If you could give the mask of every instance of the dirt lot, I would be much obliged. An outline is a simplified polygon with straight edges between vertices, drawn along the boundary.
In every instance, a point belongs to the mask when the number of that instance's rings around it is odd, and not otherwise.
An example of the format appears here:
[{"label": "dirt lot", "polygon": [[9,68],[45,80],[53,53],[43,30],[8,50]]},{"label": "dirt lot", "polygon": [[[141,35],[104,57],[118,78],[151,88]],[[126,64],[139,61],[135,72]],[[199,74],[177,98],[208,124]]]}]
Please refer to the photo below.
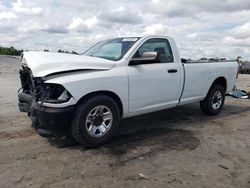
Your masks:
[{"label": "dirt lot", "polygon": [[[18,112],[16,94],[20,85],[18,75],[19,64],[17,60],[0,57],[0,152],[0,187],[91,187],[201,187],[250,187],[250,100],[227,97],[225,107],[221,114],[215,117],[207,117],[200,112],[198,103],[121,121],[119,135],[106,145],[96,149],[87,150],[76,144],[63,141],[49,141],[40,137],[32,130],[30,121],[25,114]],[[239,88],[250,90],[250,75],[241,75],[237,84]]]}]

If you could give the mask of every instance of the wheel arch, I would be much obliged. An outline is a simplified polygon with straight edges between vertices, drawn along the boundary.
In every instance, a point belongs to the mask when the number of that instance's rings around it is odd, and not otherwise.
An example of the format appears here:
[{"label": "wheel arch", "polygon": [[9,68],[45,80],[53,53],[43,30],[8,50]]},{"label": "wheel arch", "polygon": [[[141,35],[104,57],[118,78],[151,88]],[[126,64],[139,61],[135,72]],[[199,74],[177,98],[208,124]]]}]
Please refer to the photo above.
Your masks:
[{"label": "wheel arch", "polygon": [[225,90],[226,92],[227,88],[227,81],[225,77],[221,76],[217,78],[213,81],[213,82],[210,88],[210,89],[216,84],[218,84],[222,86]]},{"label": "wheel arch", "polygon": [[100,95],[105,95],[111,97],[117,104],[119,108],[121,118],[123,115],[123,105],[121,100],[119,96],[115,93],[111,91],[103,90],[100,91],[95,91],[87,94],[80,98],[77,103],[78,104],[83,101],[85,101],[92,97]]}]

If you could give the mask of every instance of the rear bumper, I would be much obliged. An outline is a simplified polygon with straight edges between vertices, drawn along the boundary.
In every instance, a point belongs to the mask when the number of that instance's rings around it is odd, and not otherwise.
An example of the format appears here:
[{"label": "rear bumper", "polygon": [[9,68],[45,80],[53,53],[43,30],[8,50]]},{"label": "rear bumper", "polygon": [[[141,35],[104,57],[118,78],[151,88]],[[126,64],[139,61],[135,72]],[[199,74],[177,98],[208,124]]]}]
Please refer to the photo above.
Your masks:
[{"label": "rear bumper", "polygon": [[73,116],[74,106],[71,106],[60,108],[45,107],[40,105],[33,101],[32,102],[28,101],[20,100],[20,95],[19,97],[19,110],[22,112],[27,112],[32,122],[32,127],[35,128],[38,134],[43,137],[53,137],[59,135],[65,135],[70,134],[70,130],[72,117]]}]

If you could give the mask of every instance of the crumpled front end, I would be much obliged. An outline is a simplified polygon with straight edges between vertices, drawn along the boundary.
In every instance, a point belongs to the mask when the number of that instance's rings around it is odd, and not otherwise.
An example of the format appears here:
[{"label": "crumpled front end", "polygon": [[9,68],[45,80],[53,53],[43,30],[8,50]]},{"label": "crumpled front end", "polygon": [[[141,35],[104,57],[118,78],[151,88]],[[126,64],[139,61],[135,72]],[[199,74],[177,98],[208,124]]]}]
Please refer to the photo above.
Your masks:
[{"label": "crumpled front end", "polygon": [[22,86],[18,94],[19,103],[18,104],[20,112],[26,112],[30,118],[32,122],[32,127],[36,129],[41,136],[48,137],[59,135],[63,135],[70,131],[70,126],[73,113],[74,109],[74,105],[68,105],[72,99],[71,95],[62,85],[58,84],[47,84],[43,78],[33,78],[31,70],[27,66],[23,66],[21,70],[19,71],[20,75],[21,84]]}]

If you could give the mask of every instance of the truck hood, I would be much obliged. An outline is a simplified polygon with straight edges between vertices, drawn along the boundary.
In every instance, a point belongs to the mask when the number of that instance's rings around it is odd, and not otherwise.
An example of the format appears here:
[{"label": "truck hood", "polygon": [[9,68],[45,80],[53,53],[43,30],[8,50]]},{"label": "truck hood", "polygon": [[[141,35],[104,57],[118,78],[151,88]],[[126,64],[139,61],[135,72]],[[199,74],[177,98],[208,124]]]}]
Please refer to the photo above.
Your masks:
[{"label": "truck hood", "polygon": [[56,73],[72,71],[81,70],[107,70],[112,68],[112,66],[116,63],[113,61],[107,60],[100,58],[92,57],[83,55],[67,54],[62,53],[46,52],[37,52],[31,51],[29,52],[24,52],[23,54],[22,63],[28,66],[31,70],[34,77],[43,77],[52,74]]}]

